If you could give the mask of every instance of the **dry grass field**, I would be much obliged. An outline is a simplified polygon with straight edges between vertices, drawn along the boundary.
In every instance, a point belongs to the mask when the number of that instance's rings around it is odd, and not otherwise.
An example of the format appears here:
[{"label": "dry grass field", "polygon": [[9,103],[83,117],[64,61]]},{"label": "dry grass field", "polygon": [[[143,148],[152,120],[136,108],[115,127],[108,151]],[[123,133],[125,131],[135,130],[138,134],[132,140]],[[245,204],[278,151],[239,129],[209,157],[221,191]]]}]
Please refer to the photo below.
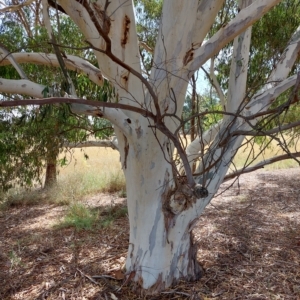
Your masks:
[{"label": "dry grass field", "polygon": [[[278,146],[278,142],[273,140],[266,148],[261,145],[255,144],[257,143],[242,146],[238,151],[233,161],[234,165],[238,168],[240,168],[246,165],[253,165],[259,162],[270,158],[276,156],[281,155],[287,153],[282,150],[282,148]],[[265,167],[266,170],[270,170],[283,169],[297,167],[298,163],[292,159],[287,159],[287,160],[276,162],[272,164]],[[300,151],[300,144],[298,140],[293,143],[290,138],[286,137],[286,143],[290,145],[288,148],[290,152]],[[248,139],[250,137],[245,137]]]},{"label": "dry grass field", "polygon": [[[79,149],[72,150],[71,152],[67,153],[68,165],[60,169],[59,179],[63,181],[74,180],[74,177],[79,177],[85,180],[93,179],[101,181],[107,177],[108,181],[110,177],[118,176],[122,176],[121,166],[118,152],[109,148],[96,148],[92,147],[84,150],[88,157],[87,161],[84,157],[83,151]],[[273,141],[270,145],[259,154],[261,152],[262,146],[255,144],[252,146],[247,145],[240,148],[234,159],[234,165],[237,169],[243,167],[245,164],[252,165],[262,160],[278,155],[284,154],[283,150],[277,146],[277,142]],[[266,170],[271,170],[298,167],[298,163],[292,159],[288,159],[283,161],[272,164],[265,167]],[[300,151],[300,143],[295,144],[297,145],[291,146],[290,150],[293,151],[297,150]],[[100,191],[103,188],[100,182]],[[232,170],[235,170],[232,165]],[[92,183],[91,188],[94,187]]]},{"label": "dry grass field", "polygon": [[[112,193],[120,191],[125,191],[125,181],[121,167],[118,151],[107,148],[98,148],[92,147],[84,150],[80,149],[75,149],[65,154],[66,156],[69,163],[65,166],[60,168],[59,173],[58,180],[61,184],[62,192],[66,188],[71,187],[74,191],[74,195],[78,195],[80,197],[86,194],[91,194],[99,192],[105,192]],[[85,159],[85,154],[89,158]]]}]

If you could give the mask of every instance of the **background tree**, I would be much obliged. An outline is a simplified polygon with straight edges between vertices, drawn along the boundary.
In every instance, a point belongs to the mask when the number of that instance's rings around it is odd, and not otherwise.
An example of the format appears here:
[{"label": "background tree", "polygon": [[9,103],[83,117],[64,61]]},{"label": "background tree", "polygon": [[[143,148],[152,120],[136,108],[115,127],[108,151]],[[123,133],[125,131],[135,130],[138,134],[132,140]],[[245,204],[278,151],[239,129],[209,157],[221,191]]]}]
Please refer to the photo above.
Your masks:
[{"label": "background tree", "polygon": [[[42,182],[42,176],[46,167],[44,187],[49,188],[56,183],[58,156],[64,147],[84,147],[92,144],[86,142],[91,138],[106,139],[106,142],[102,141],[100,143],[92,142],[93,146],[114,146],[108,139],[112,133],[111,123],[106,120],[84,117],[73,114],[67,105],[54,106],[45,105],[38,108],[29,107],[26,111],[24,108],[14,109],[12,118],[12,111],[2,114],[0,121],[3,122],[2,135],[4,136],[0,162],[1,166],[1,176],[2,190],[6,190],[14,184],[29,187],[35,182]],[[2,21],[0,30],[2,43],[0,48],[5,56],[11,52],[20,51],[30,52],[35,51],[43,51],[50,52],[54,48],[48,43],[47,32],[43,26],[41,10],[41,1],[31,3],[31,7],[24,7],[24,11],[19,9],[12,14],[6,14]],[[15,79],[19,78],[20,74],[45,86],[43,94],[45,97],[50,93],[62,96],[67,92],[67,83],[62,69],[51,66],[46,66],[29,63],[22,66],[15,62],[16,68],[8,65],[0,69],[0,77]],[[74,70],[69,73],[76,90],[77,95],[95,99],[100,98],[104,101],[113,96],[113,91],[107,82],[102,87],[93,83],[84,75]],[[71,42],[77,47],[81,46],[83,36],[76,34],[76,27],[66,16],[59,16],[60,20],[56,28],[60,40],[67,44]],[[97,64],[94,55],[89,50],[80,50],[66,49],[64,53],[81,55],[90,61],[90,66]],[[13,95],[21,100],[24,95]],[[11,97],[8,93],[2,95],[6,98]],[[62,159],[60,164],[65,164],[66,160]]]},{"label": "background tree", "polygon": [[[175,283],[181,278],[194,281],[201,276],[201,269],[196,258],[196,245],[193,241],[192,232],[193,226],[224,180],[233,158],[244,139],[245,135],[271,134],[257,125],[263,116],[277,116],[298,103],[298,90],[300,77],[291,73],[300,49],[300,38],[299,29],[295,30],[276,63],[276,67],[268,76],[264,76],[257,92],[249,94],[247,88],[248,61],[251,56],[250,46],[252,25],[261,18],[280,1],[272,0],[240,1],[236,9],[233,2],[192,0],[188,1],[163,0],[159,28],[148,74],[144,74],[141,59],[135,20],[134,2],[125,0],[111,1],[64,1],[56,1],[55,8],[69,16],[84,36],[85,49],[93,50],[100,69],[92,71],[86,67],[85,57],[61,56],[66,69],[74,69],[74,65],[98,85],[104,85],[103,73],[115,89],[116,97],[109,102],[99,102],[78,98],[73,88],[65,98],[51,94],[43,99],[44,86],[29,79],[0,78],[0,90],[4,93],[27,95],[36,98],[1,102],[4,107],[32,104],[68,103],[73,111],[105,118],[113,123],[127,185],[127,198],[130,227],[129,249],[126,264],[127,277],[150,292],[156,292]],[[232,54],[226,98],[221,101],[222,111],[209,111],[198,114],[199,119],[210,114],[221,114],[223,119],[201,134],[185,149],[179,133],[183,125],[181,117],[189,81],[208,59],[215,58],[233,40]],[[43,17],[51,43],[55,44],[52,34],[56,19],[51,19],[47,1],[42,1]],[[9,61],[32,62],[36,54],[12,53]],[[215,26],[216,32],[210,32],[211,27],[222,22],[218,14],[220,10],[226,11],[231,19],[220,26]],[[287,102],[276,106],[276,97],[293,87]],[[277,131],[299,125],[295,123],[271,129]],[[201,157],[197,169],[193,174],[191,164]],[[58,48],[69,48],[70,44],[63,44],[61,40]],[[56,52],[57,56],[53,58],[57,66],[60,55]],[[8,63],[9,57],[2,56],[4,65]],[[67,83],[71,87],[71,80],[66,75]],[[184,176],[178,169],[181,165],[184,170]],[[23,11],[23,5],[13,7]],[[232,176],[242,173],[238,169]],[[14,9],[7,6],[6,11]]]}]

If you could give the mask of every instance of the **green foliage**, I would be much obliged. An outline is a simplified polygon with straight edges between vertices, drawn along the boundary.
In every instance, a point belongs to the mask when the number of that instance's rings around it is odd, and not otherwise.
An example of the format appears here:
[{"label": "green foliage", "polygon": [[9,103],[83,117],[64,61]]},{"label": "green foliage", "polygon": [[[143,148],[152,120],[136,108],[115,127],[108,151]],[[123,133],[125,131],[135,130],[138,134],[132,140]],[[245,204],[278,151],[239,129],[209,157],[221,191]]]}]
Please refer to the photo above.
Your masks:
[{"label": "green foliage", "polygon": [[100,211],[86,207],[83,203],[75,202],[70,205],[65,216],[55,227],[60,228],[66,228],[73,227],[77,230],[91,230],[96,227],[105,228],[111,226],[115,220],[127,216],[128,212],[127,207],[122,205],[118,205],[101,208]]},{"label": "green foliage", "polygon": [[[68,105],[62,104],[58,106],[45,105],[29,110],[18,112],[17,116],[9,119],[6,114],[0,115],[0,141],[0,185],[4,191],[16,185],[30,187],[36,182],[40,182],[47,161],[56,159],[59,153],[66,142],[72,142],[76,143],[88,140],[89,136],[95,136],[99,138],[104,138],[111,135],[112,129],[109,122],[102,120],[94,120],[87,118],[77,117],[72,114]],[[62,166],[67,163],[65,156],[60,161]]]},{"label": "green foliage", "polygon": [[[137,20],[137,30],[139,41],[143,42],[152,49],[154,50],[159,28],[160,21],[163,1],[161,0],[150,1],[144,0],[135,0],[134,3],[135,3]],[[146,72],[149,72],[152,66],[152,53],[146,50],[142,47],[140,47],[140,52],[143,63],[143,66]]]},{"label": "green foliage", "polygon": [[[298,120],[300,113],[300,108],[298,103],[293,104],[289,106],[281,106],[288,102],[290,96],[293,91],[293,88],[290,88],[279,96],[277,99],[275,99],[271,106],[271,109],[281,107],[278,111],[278,113],[273,115],[267,116],[263,118],[256,124],[255,129],[258,131],[266,131],[289,124]],[[284,144],[283,142],[284,147],[293,146],[297,144],[300,132],[299,126],[284,131],[284,135],[286,138]],[[282,131],[277,133],[274,133],[269,136],[259,136],[255,137],[255,142],[261,145],[267,146],[270,142],[272,138],[279,138],[283,135]]]},{"label": "green foliage", "polygon": [[110,227],[115,221],[116,220],[124,217],[128,215],[128,210],[126,206],[120,205],[116,205],[107,208],[103,210],[100,216],[99,223],[100,226],[106,228],[106,227]]},{"label": "green foliage", "polygon": [[[49,160],[55,161],[64,144],[70,142],[75,143],[84,142],[92,136],[99,139],[108,138],[113,132],[111,124],[107,121],[102,119],[75,116],[71,111],[69,105],[63,104],[54,106],[50,105],[32,106],[26,108],[0,109],[0,190],[5,191],[14,186],[32,187],[36,182],[41,183],[44,168]],[[52,46],[49,42],[45,28],[39,26],[39,22],[34,23],[35,17],[25,8],[30,26],[30,32],[25,31],[16,14],[14,19],[12,14],[6,14],[0,26],[1,41],[10,52],[43,52],[48,53],[52,51]],[[27,63],[21,66],[29,79],[45,86],[43,96],[48,97],[54,89],[58,96],[62,96],[68,89],[68,85],[61,69],[47,66]],[[88,60],[96,66],[96,60],[94,55],[91,51],[79,49],[85,46],[83,36],[73,22],[67,16],[59,15],[59,24],[53,28],[58,38],[59,43],[63,45],[73,45],[77,49],[61,48],[64,53],[80,56]],[[89,99],[107,102],[115,96],[113,88],[106,81],[101,88],[89,80],[87,76],[72,70],[69,74],[74,84],[78,97],[85,97]],[[0,77],[11,79],[19,79],[19,73],[11,66],[0,67]],[[63,165],[67,163],[66,157],[58,161]],[[10,95],[2,94],[1,99],[7,99]],[[24,95],[16,95],[20,100],[27,97]]]},{"label": "green foliage", "polygon": [[[257,90],[261,88],[261,85],[270,74],[279,60],[284,48],[299,24],[300,12],[300,0],[284,0],[266,14],[266,15],[253,25],[250,52],[250,57],[248,74],[247,92],[249,96],[253,95]],[[230,63],[232,56],[232,42],[218,54],[216,60],[215,69],[218,72],[217,77],[219,82],[224,90],[227,91],[230,67]],[[222,9],[219,13],[217,21],[214,25],[210,33],[210,37],[219,29],[237,14],[238,10],[236,1],[231,0],[227,0]],[[294,68],[291,73],[296,73]]]},{"label": "green foliage", "polygon": [[[198,130],[199,132],[203,132],[210,128],[214,124],[221,120],[223,116],[221,112],[222,108],[220,104],[215,95],[207,93],[203,95],[197,95],[197,101],[196,110],[194,113]],[[192,116],[192,100],[189,94],[186,98],[183,108],[182,118],[185,122],[184,127],[186,133],[190,130],[191,123],[190,119]],[[215,112],[220,111],[220,114]]]}]

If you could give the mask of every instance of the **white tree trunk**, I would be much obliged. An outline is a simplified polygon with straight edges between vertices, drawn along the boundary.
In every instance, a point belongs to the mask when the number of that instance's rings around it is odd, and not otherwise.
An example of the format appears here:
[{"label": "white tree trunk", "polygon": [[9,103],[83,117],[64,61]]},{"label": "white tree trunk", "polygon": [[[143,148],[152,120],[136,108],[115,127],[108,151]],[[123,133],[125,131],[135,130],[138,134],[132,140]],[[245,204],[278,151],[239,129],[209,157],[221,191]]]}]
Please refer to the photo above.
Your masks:
[{"label": "white tree trunk", "polygon": [[[180,278],[191,280],[200,279],[201,269],[196,260],[196,247],[192,244],[191,227],[196,214],[182,210],[189,205],[186,200],[178,195],[177,200],[170,201],[173,197],[171,190],[174,186],[171,166],[166,160],[153,133],[148,133],[147,138],[147,143],[132,145],[127,145],[127,154],[123,153],[122,163],[126,177],[130,231],[129,247],[126,265],[126,272],[133,280],[152,293],[174,284]],[[165,151],[168,146],[167,142],[162,140]],[[126,160],[123,155],[127,155]]]}]

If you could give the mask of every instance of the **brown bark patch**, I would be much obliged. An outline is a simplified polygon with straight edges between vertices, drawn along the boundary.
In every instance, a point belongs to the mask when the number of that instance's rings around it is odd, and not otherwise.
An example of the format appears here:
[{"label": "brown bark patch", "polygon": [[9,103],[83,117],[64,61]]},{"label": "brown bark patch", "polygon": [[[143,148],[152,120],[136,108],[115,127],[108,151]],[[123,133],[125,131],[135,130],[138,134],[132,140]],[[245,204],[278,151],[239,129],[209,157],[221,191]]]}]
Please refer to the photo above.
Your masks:
[{"label": "brown bark patch", "polygon": [[165,282],[163,281],[162,274],[159,274],[158,278],[156,282],[152,287],[147,290],[146,289],[146,294],[155,294],[161,291],[165,290]]},{"label": "brown bark patch", "polygon": [[130,22],[131,24],[130,18],[126,15],[125,15],[123,23],[123,36],[121,40],[121,45],[124,49],[125,47],[125,46],[128,40],[130,27]]},{"label": "brown bark patch", "polygon": [[124,169],[127,169],[127,158],[129,150],[129,144],[126,137],[124,136],[125,143],[124,150],[124,161],[123,165]]},{"label": "brown bark patch", "polygon": [[188,276],[187,280],[190,281],[196,281],[200,279],[204,273],[204,271],[202,267],[197,260],[197,252],[198,248],[196,243],[194,242],[193,233],[190,233],[190,248],[188,254],[189,263],[188,264]]},{"label": "brown bark patch", "polygon": [[140,125],[139,127],[138,127],[135,129],[137,136],[138,139],[142,137],[143,133],[143,131]]},{"label": "brown bark patch", "polygon": [[97,109],[96,111],[88,110],[86,111],[89,112],[90,112],[96,116],[100,118],[104,117],[103,116],[103,111],[102,113],[101,109]]},{"label": "brown bark patch", "polygon": [[188,64],[189,62],[193,60],[194,54],[194,50],[193,48],[189,50],[188,50],[185,55],[183,59],[183,64],[184,66]]},{"label": "brown bark patch", "polygon": [[129,72],[127,72],[121,75],[121,82],[123,87],[127,90],[128,90],[128,84],[129,76]]}]

